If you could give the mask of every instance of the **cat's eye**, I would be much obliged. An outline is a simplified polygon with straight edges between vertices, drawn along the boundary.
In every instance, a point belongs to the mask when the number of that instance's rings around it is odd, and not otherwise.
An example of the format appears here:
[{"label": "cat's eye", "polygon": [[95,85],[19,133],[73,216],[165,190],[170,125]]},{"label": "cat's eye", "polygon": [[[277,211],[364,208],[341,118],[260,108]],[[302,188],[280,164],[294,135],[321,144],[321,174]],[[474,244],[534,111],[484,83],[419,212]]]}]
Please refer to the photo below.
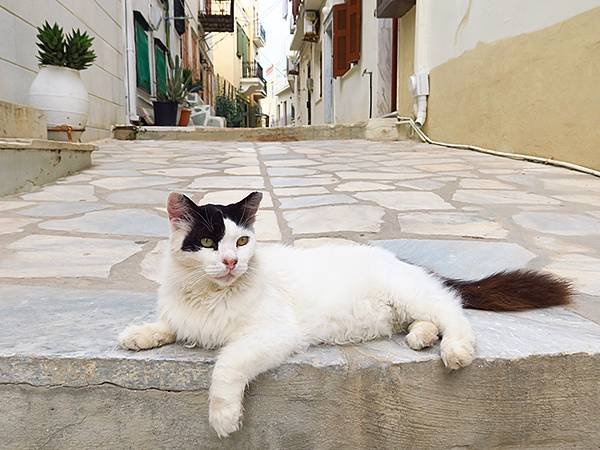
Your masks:
[{"label": "cat's eye", "polygon": [[212,239],[208,238],[201,238],[200,241],[201,246],[205,248],[213,248],[214,246],[214,242]]},{"label": "cat's eye", "polygon": [[249,241],[249,237],[247,236],[242,236],[237,240],[236,244],[238,247],[246,245]]}]

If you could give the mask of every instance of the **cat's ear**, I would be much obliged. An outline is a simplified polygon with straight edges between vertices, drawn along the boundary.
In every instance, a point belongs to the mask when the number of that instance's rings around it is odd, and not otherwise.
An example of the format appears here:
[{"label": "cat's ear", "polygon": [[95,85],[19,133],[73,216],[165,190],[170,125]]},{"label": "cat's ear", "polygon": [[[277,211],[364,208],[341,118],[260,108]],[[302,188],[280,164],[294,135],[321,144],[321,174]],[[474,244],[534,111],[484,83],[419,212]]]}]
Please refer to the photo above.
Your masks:
[{"label": "cat's ear", "polygon": [[172,231],[184,228],[189,228],[189,223],[192,216],[191,214],[196,205],[193,201],[186,196],[182,194],[174,192],[171,192],[168,197],[167,204],[167,211]]},{"label": "cat's ear", "polygon": [[236,222],[242,226],[249,227],[253,225],[255,221],[257,212],[261,201],[263,196],[263,194],[259,192],[253,192],[239,202],[231,205],[237,212],[237,218]]}]

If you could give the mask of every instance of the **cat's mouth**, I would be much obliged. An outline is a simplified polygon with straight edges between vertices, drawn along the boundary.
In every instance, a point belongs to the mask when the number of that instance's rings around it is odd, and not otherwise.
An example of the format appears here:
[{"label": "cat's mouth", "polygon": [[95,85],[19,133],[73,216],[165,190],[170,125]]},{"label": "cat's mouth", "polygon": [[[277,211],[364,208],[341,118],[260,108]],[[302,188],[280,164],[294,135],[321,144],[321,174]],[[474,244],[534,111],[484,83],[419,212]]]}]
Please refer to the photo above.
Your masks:
[{"label": "cat's mouth", "polygon": [[213,276],[213,279],[221,283],[225,283],[226,284],[231,282],[237,278],[237,276],[231,272],[227,272],[226,274],[219,276]]}]

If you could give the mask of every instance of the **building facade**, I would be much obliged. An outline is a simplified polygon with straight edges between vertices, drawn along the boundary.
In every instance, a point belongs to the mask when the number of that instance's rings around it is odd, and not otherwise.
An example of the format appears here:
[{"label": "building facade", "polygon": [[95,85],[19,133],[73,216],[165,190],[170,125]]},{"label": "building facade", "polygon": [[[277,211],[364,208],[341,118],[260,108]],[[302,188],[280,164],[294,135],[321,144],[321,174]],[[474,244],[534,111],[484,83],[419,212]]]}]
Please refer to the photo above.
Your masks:
[{"label": "building facade", "polygon": [[0,27],[4,41],[0,45],[0,100],[27,105],[29,88],[39,69],[37,59],[36,28],[46,21],[52,23],[56,20],[66,31],[76,27],[87,31],[94,39],[94,49],[98,58],[92,66],[81,72],[81,77],[89,93],[90,102],[88,123],[83,138],[88,141],[109,136],[111,124],[123,123],[126,117],[125,112],[125,56],[123,20],[123,5],[121,1],[102,2],[84,1],[67,3],[56,0],[50,0],[43,2],[44,7],[33,7],[35,3],[16,0],[0,0]]},{"label": "building facade", "polygon": [[391,94],[393,57],[392,50],[392,20],[383,20],[375,18],[376,0],[295,0],[291,2],[292,20],[292,39],[290,47],[293,54],[288,72],[295,75],[294,85],[297,125],[355,122],[384,115],[393,111],[393,100]]},{"label": "building facade", "polygon": [[[235,124],[229,123],[228,126],[254,127],[262,125],[263,114],[260,105],[260,100],[266,96],[266,82],[263,66],[260,62],[259,51],[266,43],[266,32],[259,18],[257,0],[206,0],[204,7],[205,15],[201,17],[205,30],[210,33],[207,42],[212,54],[215,73],[217,74],[216,91],[216,96],[226,96],[237,105],[238,109],[242,112]],[[218,20],[218,16],[222,16],[222,20]]]},{"label": "building facade", "polygon": [[88,123],[82,139],[88,141],[108,137],[113,124],[152,122],[152,100],[166,85],[167,54],[181,56],[185,66],[193,70],[194,78],[202,81],[203,88],[199,95],[205,103],[213,105],[215,100],[213,71],[209,49],[204,39],[204,32],[198,19],[200,0],[120,0],[104,1],[82,0],[75,2],[48,0],[39,8],[31,7],[33,3],[14,0],[0,0],[0,25],[4,40],[0,47],[0,100],[27,105],[29,88],[38,71],[36,39],[36,27],[46,22],[56,22],[67,31],[76,28],[87,31],[94,39],[93,47],[98,59],[88,69],[81,71],[81,77],[89,93],[90,102]]},{"label": "building facade", "polygon": [[[387,21],[392,19],[397,51],[396,80],[397,109],[402,114],[417,117],[430,137],[440,141],[473,145],[499,151],[524,154],[565,161],[600,170],[600,128],[597,121],[600,116],[600,48],[597,43],[600,24],[600,0],[579,0],[575,2],[556,0],[455,0],[442,2],[431,0],[378,0],[378,16]],[[416,90],[409,89],[410,76],[414,74]]]},{"label": "building facade", "polygon": [[214,71],[208,46],[204,38],[205,34],[199,19],[200,2],[191,0],[122,0],[124,9],[124,28],[126,63],[126,114],[129,122],[153,124],[153,114],[152,101],[166,92],[169,58],[179,57],[183,66],[191,70],[194,81],[200,82],[202,87],[198,94],[200,101],[205,104],[214,105],[215,101],[214,82]]}]

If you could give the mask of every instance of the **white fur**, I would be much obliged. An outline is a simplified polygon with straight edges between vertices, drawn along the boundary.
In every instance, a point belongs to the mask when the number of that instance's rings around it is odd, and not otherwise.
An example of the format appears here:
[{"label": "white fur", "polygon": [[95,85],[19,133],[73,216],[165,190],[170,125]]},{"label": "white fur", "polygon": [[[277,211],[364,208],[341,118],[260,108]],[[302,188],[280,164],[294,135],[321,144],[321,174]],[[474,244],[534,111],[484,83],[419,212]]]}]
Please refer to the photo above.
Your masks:
[{"label": "white fur", "polygon": [[[154,324],[128,327],[118,338],[124,348],[139,350],[172,342],[175,335],[178,341],[204,347],[221,349],[213,371],[209,397],[209,421],[220,437],[226,436],[239,428],[242,414],[242,402],[245,386],[257,375],[280,364],[293,353],[314,344],[324,343],[339,344],[360,342],[392,334],[395,327],[406,327],[416,321],[408,336],[408,344],[417,350],[436,343],[438,333],[442,334],[441,351],[443,363],[452,370],[471,364],[474,352],[474,335],[462,309],[460,298],[437,278],[421,268],[402,262],[386,250],[368,246],[324,246],[316,248],[293,248],[275,244],[257,246],[254,233],[225,219],[226,231],[217,251],[206,248],[196,252],[180,251],[181,243],[186,234],[185,227],[172,230],[171,250],[166,260],[164,281],[159,292],[159,321]],[[227,271],[221,259],[237,257],[239,261],[231,281],[214,279]],[[248,245],[236,248],[235,243],[240,236],[250,236]]]}]

